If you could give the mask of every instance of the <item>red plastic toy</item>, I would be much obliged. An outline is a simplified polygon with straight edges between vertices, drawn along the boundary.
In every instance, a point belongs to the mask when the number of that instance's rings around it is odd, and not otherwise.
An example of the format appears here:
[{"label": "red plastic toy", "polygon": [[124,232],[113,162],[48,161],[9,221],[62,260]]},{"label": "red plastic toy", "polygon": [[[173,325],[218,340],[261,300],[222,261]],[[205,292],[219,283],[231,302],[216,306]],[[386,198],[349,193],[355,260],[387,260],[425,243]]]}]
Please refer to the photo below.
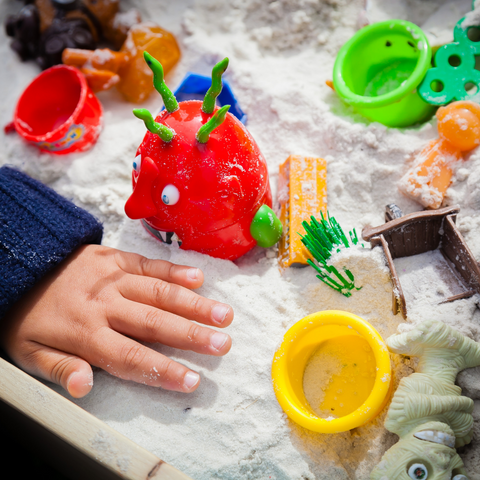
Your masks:
[{"label": "red plastic toy", "polygon": [[64,154],[86,150],[92,146],[97,139],[102,127],[102,119],[103,111],[100,103],[88,86],[83,74],[74,67],[59,65],[50,68],[38,75],[24,91],[17,104],[13,121],[15,129],[25,140],[33,144],[43,151],[59,154]]},{"label": "red plastic toy", "polygon": [[215,100],[222,88],[221,76],[227,67],[229,59],[224,59],[215,66],[212,73],[212,86],[205,96],[204,102],[194,100],[177,103],[176,99],[163,81],[162,65],[145,51],[145,59],[154,73],[154,86],[162,96],[166,109],[154,119],[148,110],[136,109],[133,113],[144,121],[149,131],[138,149],[134,164],[133,179],[134,191],[125,206],[126,214],[133,219],[143,219],[144,225],[151,233],[164,242],[171,243],[174,232],[181,243],[181,248],[193,250],[223,259],[235,260],[258,244],[264,247],[272,246],[281,237],[282,225],[271,209],[272,202],[266,163],[256,143],[242,124],[232,115],[227,113],[228,105],[220,109],[215,106]]}]

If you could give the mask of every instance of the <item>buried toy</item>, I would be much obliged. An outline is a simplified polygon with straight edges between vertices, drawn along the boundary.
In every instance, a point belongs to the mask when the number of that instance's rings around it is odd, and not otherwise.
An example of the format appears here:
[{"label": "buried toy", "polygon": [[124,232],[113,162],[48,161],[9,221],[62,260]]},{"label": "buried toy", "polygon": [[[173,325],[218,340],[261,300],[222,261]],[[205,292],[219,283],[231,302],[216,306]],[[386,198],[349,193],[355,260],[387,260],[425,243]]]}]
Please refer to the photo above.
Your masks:
[{"label": "buried toy", "polygon": [[164,242],[171,243],[174,233],[178,238],[182,249],[193,250],[219,258],[234,260],[249,251],[257,244],[263,247],[270,247],[278,241],[282,232],[282,225],[271,208],[272,202],[266,163],[257,145],[240,121],[228,113],[228,105],[221,108],[216,107],[215,101],[222,88],[221,77],[228,65],[228,59],[224,59],[212,69],[212,86],[206,94],[203,102],[194,100],[179,103],[164,82],[162,65],[145,51],[144,56],[154,75],[154,86],[164,99],[165,109],[154,119],[147,109],[134,109],[134,114],[145,122],[148,131],[137,151],[132,179],[134,191],[125,206],[125,212],[131,219],[142,219],[144,225],[151,234]]},{"label": "buried toy", "polygon": [[371,480],[409,480],[468,480],[462,461],[454,449],[468,444],[472,438],[473,419],[472,415],[474,403],[471,399],[461,395],[461,388],[455,385],[456,376],[463,369],[480,365],[480,345],[441,322],[429,320],[417,326],[410,332],[390,337],[386,342],[391,352],[421,357],[415,373],[402,379],[392,401],[385,422],[385,428],[401,437],[399,441],[386,452],[381,461],[373,470],[371,476]]},{"label": "buried toy", "polygon": [[436,209],[440,207],[451,181],[456,162],[462,159],[462,154],[471,151],[480,144],[480,107],[477,103],[470,101],[458,101],[438,109],[437,113],[439,138],[429,143],[418,156],[414,164],[401,180],[399,186],[400,190],[406,195],[420,203],[427,208]]}]

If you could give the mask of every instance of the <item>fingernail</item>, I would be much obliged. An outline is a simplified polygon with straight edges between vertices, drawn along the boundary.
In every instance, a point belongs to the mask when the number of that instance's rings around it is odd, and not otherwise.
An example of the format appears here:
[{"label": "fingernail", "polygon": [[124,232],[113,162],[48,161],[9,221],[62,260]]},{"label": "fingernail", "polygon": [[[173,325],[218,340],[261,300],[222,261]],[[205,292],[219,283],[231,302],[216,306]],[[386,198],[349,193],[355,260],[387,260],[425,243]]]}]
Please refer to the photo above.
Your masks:
[{"label": "fingernail", "polygon": [[185,374],[184,379],[184,387],[188,390],[192,389],[195,385],[199,382],[200,378],[199,374],[196,373],[191,371],[189,371]]},{"label": "fingernail", "polygon": [[189,268],[191,269],[187,270],[187,277],[192,280],[197,280],[198,278],[198,268]]},{"label": "fingernail", "polygon": [[218,332],[217,332],[212,335],[210,340],[211,344],[216,350],[220,350],[225,344],[227,341],[229,337],[228,335]]},{"label": "fingernail", "polygon": [[78,372],[74,371],[76,372],[71,373],[67,379],[66,384],[67,391],[69,391],[70,384],[74,377],[78,375]]},{"label": "fingernail", "polygon": [[231,308],[226,305],[218,304],[213,307],[212,312],[212,317],[215,323],[221,325],[224,321],[230,309]]}]

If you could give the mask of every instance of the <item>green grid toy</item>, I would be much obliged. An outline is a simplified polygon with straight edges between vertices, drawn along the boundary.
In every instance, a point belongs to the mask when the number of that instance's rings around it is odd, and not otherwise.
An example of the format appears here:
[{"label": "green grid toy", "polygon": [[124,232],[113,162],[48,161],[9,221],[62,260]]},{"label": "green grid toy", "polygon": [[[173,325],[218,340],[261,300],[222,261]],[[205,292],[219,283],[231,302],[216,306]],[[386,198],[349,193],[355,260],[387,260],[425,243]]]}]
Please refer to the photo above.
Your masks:
[{"label": "green grid toy", "polygon": [[480,56],[480,41],[475,41],[470,38],[472,29],[480,33],[480,27],[473,25],[464,26],[465,17],[458,21],[454,29],[454,41],[439,48],[434,59],[435,67],[428,70],[426,75],[418,89],[420,96],[427,102],[433,105],[444,105],[456,100],[465,100],[480,101],[480,71],[475,69],[476,56]]}]

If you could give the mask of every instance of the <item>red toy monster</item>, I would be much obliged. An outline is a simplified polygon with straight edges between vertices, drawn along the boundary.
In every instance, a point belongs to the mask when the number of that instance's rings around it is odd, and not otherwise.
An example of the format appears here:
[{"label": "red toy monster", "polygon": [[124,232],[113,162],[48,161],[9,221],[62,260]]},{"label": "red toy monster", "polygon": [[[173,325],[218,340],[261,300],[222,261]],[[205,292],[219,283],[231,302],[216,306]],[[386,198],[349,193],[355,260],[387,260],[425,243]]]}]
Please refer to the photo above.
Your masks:
[{"label": "red toy monster", "polygon": [[227,112],[229,105],[219,108],[215,106],[215,101],[222,88],[221,77],[228,65],[228,58],[220,62],[212,70],[212,85],[202,102],[194,100],[178,103],[164,82],[162,65],[145,51],[145,59],[154,74],[154,86],[162,96],[166,109],[154,119],[147,109],[135,109],[134,114],[145,122],[148,132],[139,148],[134,162],[133,181],[134,191],[125,206],[126,214],[133,219],[141,219],[148,231],[163,242],[171,243],[175,233],[182,248],[193,250],[220,258],[234,260],[247,252],[257,244],[263,247],[270,247],[278,241],[282,232],[281,222],[270,208],[272,204],[267,167],[264,158],[255,142],[243,125],[231,114]]}]

